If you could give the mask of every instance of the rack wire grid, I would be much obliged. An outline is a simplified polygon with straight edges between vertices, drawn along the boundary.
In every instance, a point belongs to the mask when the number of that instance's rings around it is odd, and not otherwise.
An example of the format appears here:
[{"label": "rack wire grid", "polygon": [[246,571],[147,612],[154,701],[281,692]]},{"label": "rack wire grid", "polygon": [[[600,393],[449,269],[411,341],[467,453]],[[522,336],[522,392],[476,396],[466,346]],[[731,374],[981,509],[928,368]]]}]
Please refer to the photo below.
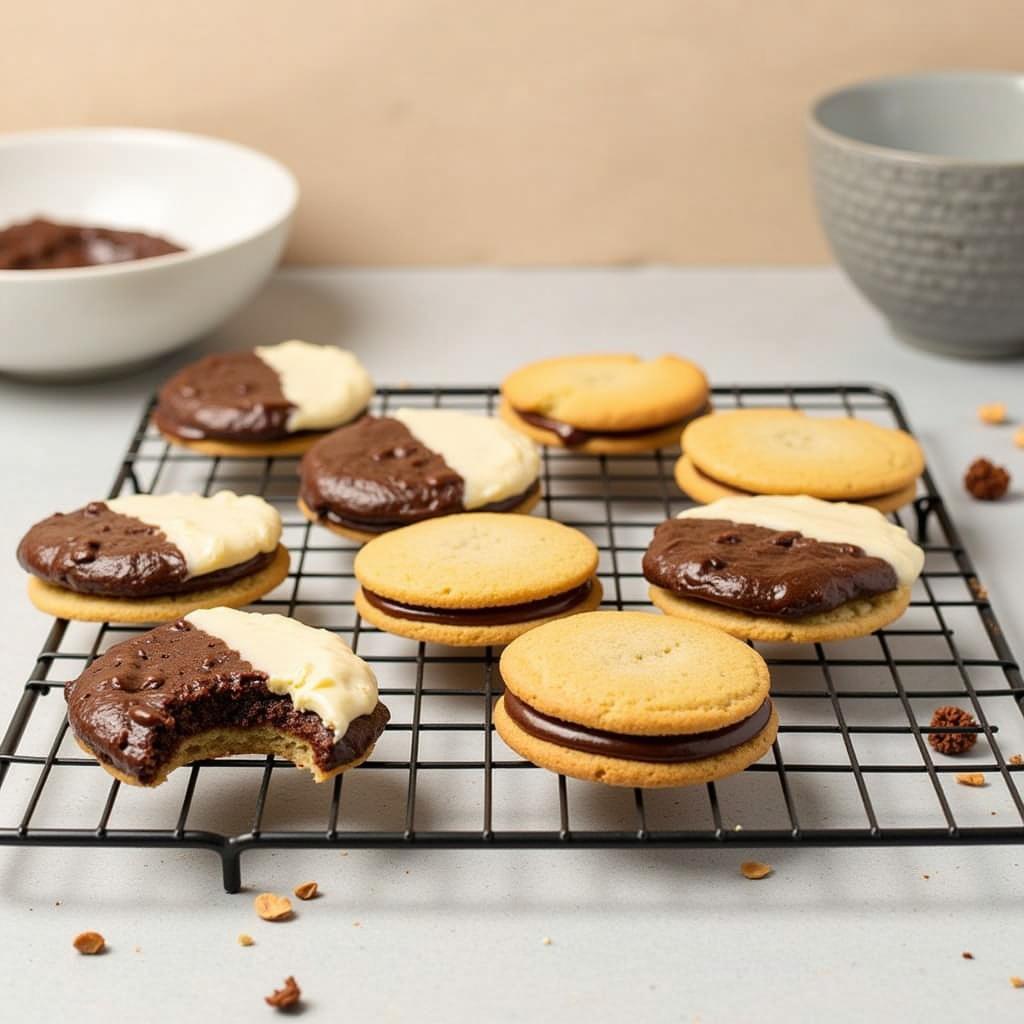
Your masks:
[{"label": "rack wire grid", "polygon": [[[495,649],[459,650],[392,637],[360,621],[353,605],[355,546],[306,521],[295,508],[298,458],[209,458],[169,446],[149,424],[150,405],[131,441],[110,493],[230,489],[260,494],[280,509],[293,566],[286,583],[254,605],[339,633],[375,670],[393,718],[370,762],[322,787],[284,761],[248,756],[195,763],[154,791],[123,786],[77,749],[68,731],[61,688],[104,649],[143,630],[116,624],[54,622],[0,745],[0,844],[23,846],[202,848],[219,854],[227,891],[241,888],[241,854],[251,849],[388,847],[475,848],[863,846],[1024,842],[1024,807],[1015,775],[1024,769],[1013,753],[1024,750],[1024,681],[963,545],[927,472],[914,505],[895,516],[918,537],[928,556],[907,615],[866,639],[811,645],[756,645],[771,667],[772,693],[782,724],[771,754],[739,775],[702,786],[664,790],[622,790],[555,776],[518,758],[492,730],[492,705],[503,689]],[[650,610],[639,562],[655,525],[690,504],[673,483],[674,450],[606,458],[547,448],[542,462],[543,512],[590,535],[599,548],[606,607]],[[716,387],[715,408],[788,405],[814,415],[845,414],[910,429],[896,397],[878,387]],[[381,388],[373,403],[378,415],[399,404],[493,413],[497,390],[473,388]],[[970,711],[978,722],[975,748],[957,758],[936,753],[927,740],[932,710],[949,702]],[[955,784],[959,772],[984,773],[983,790]]]}]

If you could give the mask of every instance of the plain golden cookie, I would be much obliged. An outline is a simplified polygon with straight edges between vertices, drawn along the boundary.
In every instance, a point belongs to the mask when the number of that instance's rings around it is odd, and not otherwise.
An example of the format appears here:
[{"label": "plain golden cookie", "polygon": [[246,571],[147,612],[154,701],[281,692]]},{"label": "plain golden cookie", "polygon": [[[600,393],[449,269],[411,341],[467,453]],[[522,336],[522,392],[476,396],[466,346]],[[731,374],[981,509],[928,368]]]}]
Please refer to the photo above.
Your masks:
[{"label": "plain golden cookie", "polygon": [[[300,497],[297,501],[298,508],[306,519],[315,524],[321,526],[335,534],[358,543],[364,544],[380,536],[380,533],[373,533],[352,529],[335,523],[328,519],[319,519]],[[534,509],[541,499],[541,494],[538,488],[517,505],[509,509],[501,514],[528,514]]]},{"label": "plain golden cookie", "polygon": [[361,587],[357,589],[354,600],[355,607],[363,619],[386,632],[413,640],[462,647],[499,646],[507,644],[529,631],[563,616],[591,612],[601,604],[603,589],[599,580],[595,577],[586,598],[569,610],[557,615],[524,620],[520,622],[500,625],[468,625],[422,622],[390,615],[367,601]]},{"label": "plain golden cookie", "polygon": [[763,658],[753,649],[716,628],[648,613],[607,611],[557,620],[523,635],[504,651],[499,667],[507,689],[540,713],[590,728],[633,735],[669,735],[704,732],[731,725],[757,712],[769,694],[769,673]]},{"label": "plain golden cookie", "polygon": [[354,560],[355,577],[364,588],[400,603],[446,609],[475,609],[521,604],[564,593],[592,579],[598,567],[598,550],[592,541],[581,532],[546,518],[501,513],[465,513],[431,519],[379,535],[361,549]]},{"label": "plain golden cookie", "polygon": [[[674,468],[674,477],[677,484],[682,491],[695,501],[702,504],[707,504],[725,497],[750,496],[751,492],[733,488],[714,480],[699,471],[687,454],[683,454],[677,461]],[[883,513],[888,513],[896,511],[914,500],[917,494],[917,484],[915,479],[898,491],[860,499],[857,503],[869,506]]]},{"label": "plain golden cookie", "polygon": [[680,444],[696,468],[706,476],[729,487],[756,494],[807,494],[829,500],[856,500],[899,492],[915,481],[925,467],[919,443],[907,433],[854,418],[817,418],[789,409],[739,409],[700,417],[685,427]]},{"label": "plain golden cookie", "polygon": [[82,739],[75,737],[77,743],[84,752],[95,759],[106,772],[125,784],[145,788],[153,788],[162,784],[175,769],[202,760],[209,760],[239,754],[272,754],[310,772],[319,784],[365,762],[373,753],[373,745],[358,758],[325,772],[317,766],[312,748],[308,743],[293,735],[264,726],[245,729],[227,727],[207,730],[186,739],[151,782],[143,783],[102,760]]},{"label": "plain golden cookie", "polygon": [[500,386],[503,396],[514,409],[543,415],[595,433],[648,430],[681,420],[701,410],[707,402],[708,384],[703,371],[693,363],[672,354],[646,361],[635,355],[609,354],[561,357],[540,361],[523,367],[509,375]]},{"label": "plain golden cookie", "polygon": [[[571,447],[571,452],[589,455],[620,455],[639,454],[667,447],[672,447],[677,444],[680,431],[679,421],[649,432],[617,437],[613,435],[595,436],[589,438],[582,443]],[[567,447],[558,435],[528,422],[518,415],[506,399],[500,402],[498,416],[515,429],[539,443],[551,447]]]},{"label": "plain golden cookie", "polygon": [[866,636],[896,620],[904,613],[910,602],[912,588],[905,586],[875,597],[850,601],[830,611],[789,620],[749,613],[679,596],[665,589],[652,585],[649,589],[650,599],[665,615],[718,628],[738,638],[766,642],[795,643],[814,643],[845,640]]},{"label": "plain golden cookie", "polygon": [[773,707],[768,725],[752,739],[726,752],[696,761],[675,764],[644,762],[581,752],[537,738],[526,732],[509,717],[504,707],[504,698],[500,698],[494,707],[493,720],[498,734],[511,749],[538,766],[563,775],[613,786],[655,788],[702,784],[736,774],[762,758],[771,748],[778,730],[778,717]]},{"label": "plain golden cookie", "polygon": [[137,624],[155,624],[177,620],[193,610],[225,606],[238,608],[247,605],[269,593],[287,577],[290,564],[289,553],[283,545],[279,545],[270,564],[257,572],[224,585],[182,594],[141,599],[117,598],[78,593],[43,581],[33,575],[28,578],[28,595],[33,604],[41,611],[59,618],[80,621]]},{"label": "plain golden cookie", "polygon": [[160,431],[162,437],[172,445],[190,450],[207,456],[233,458],[258,458],[302,455],[318,441],[327,435],[330,431],[300,433],[293,436],[272,441],[244,443],[218,439],[184,439],[164,431]]}]

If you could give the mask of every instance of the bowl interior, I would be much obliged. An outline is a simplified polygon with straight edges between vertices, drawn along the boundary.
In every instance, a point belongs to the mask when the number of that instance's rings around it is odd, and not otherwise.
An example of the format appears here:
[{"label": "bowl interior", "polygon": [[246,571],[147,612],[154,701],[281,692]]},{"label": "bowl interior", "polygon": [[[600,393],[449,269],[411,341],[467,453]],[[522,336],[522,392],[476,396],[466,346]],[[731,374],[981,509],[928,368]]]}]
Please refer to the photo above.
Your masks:
[{"label": "bowl interior", "polygon": [[925,155],[985,163],[1024,163],[1024,75],[962,72],[913,75],[872,81],[845,88],[822,99],[814,108],[813,117],[824,128],[855,141]]},{"label": "bowl interior", "polygon": [[37,216],[78,224],[138,230],[160,235],[195,253],[231,245],[261,232],[286,217],[296,201],[297,187],[291,174],[271,158],[229,142],[182,133],[137,129],[87,129],[0,136],[0,227]]}]

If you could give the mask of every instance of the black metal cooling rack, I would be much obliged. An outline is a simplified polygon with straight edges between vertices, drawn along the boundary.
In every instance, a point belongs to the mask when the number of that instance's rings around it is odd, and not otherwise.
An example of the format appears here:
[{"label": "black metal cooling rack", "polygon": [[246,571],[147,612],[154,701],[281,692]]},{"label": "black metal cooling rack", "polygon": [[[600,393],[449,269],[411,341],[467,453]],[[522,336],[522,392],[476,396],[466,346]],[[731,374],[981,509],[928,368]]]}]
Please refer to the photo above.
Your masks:
[{"label": "black metal cooling rack", "polygon": [[[304,521],[295,508],[297,458],[251,459],[210,458],[170,448],[150,426],[147,408],[110,492],[231,489],[261,494],[281,509],[294,568],[285,584],[255,605],[334,630],[374,666],[393,719],[370,762],[325,786],[273,758],[240,757],[194,764],[153,792],[120,785],[76,749],[69,735],[60,689],[101,651],[140,630],[133,627],[54,622],[0,745],[0,844],[25,846],[201,848],[219,854],[227,891],[241,887],[240,857],[246,850],[278,848],[426,847],[430,848],[737,847],[1024,843],[1024,817],[1015,752],[1024,752],[1024,681],[961,541],[927,472],[914,505],[899,515],[927,548],[927,562],[907,614],[891,627],[862,640],[795,647],[757,645],[771,666],[773,695],[783,724],[770,756],[738,776],[701,787],[670,790],[616,790],[548,774],[510,752],[491,728],[491,707],[502,690],[495,650],[461,651],[391,637],[361,622],[352,604],[354,545]],[[587,532],[600,548],[606,607],[649,609],[639,563],[654,525],[688,505],[671,478],[675,451],[602,458],[549,449],[543,459],[544,513]],[[815,415],[853,414],[909,429],[897,399],[887,391],[867,386],[715,387],[715,408],[786,403]],[[492,413],[497,393],[493,388],[384,388],[374,401],[377,413],[399,405],[426,405]],[[955,759],[935,752],[928,743],[930,712],[945,703],[959,704],[978,719],[976,746]],[[956,785],[959,772],[984,773],[983,790]]]}]

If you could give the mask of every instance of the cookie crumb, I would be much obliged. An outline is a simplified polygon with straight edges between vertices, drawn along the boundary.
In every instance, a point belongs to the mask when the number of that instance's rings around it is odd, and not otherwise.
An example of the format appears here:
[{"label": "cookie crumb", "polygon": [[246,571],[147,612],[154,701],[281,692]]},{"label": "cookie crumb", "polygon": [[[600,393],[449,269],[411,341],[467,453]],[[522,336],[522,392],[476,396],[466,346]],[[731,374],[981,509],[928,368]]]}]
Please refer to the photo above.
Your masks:
[{"label": "cookie crumb", "polygon": [[254,945],[254,940],[250,934],[242,933],[237,936],[237,941],[240,946],[246,947]]},{"label": "cookie crumb", "polygon": [[258,895],[254,901],[254,907],[258,916],[267,921],[281,921],[289,919],[293,913],[291,901],[287,898],[274,893],[265,892]]},{"label": "cookie crumb", "polygon": [[997,500],[1003,497],[1008,489],[1010,481],[1010,476],[1006,469],[994,464],[986,458],[977,458],[969,467],[964,477],[964,486],[973,497],[979,500]]},{"label": "cookie crumb", "polygon": [[733,829],[734,832],[739,832],[743,830],[743,826],[740,824],[736,824]]},{"label": "cookie crumb", "polygon": [[1007,408],[1004,402],[994,402],[980,405],[977,410],[978,419],[982,422],[991,425],[996,425],[1004,423],[1007,417]]},{"label": "cookie crumb", "polygon": [[974,578],[969,579],[970,588],[976,599],[983,601],[988,599],[988,592],[986,587],[981,582]]},{"label": "cookie crumb", "polygon": [[974,960],[974,954],[968,951],[964,951],[961,955],[963,959],[968,960]]},{"label": "cookie crumb", "polygon": [[293,976],[289,976],[285,979],[283,988],[274,990],[271,995],[265,997],[265,1003],[277,1009],[284,1009],[294,1006],[301,997],[301,991]]},{"label": "cookie crumb", "polygon": [[309,881],[296,886],[293,891],[294,895],[299,899],[305,901],[311,900],[315,898],[319,895],[318,884],[314,881]]},{"label": "cookie crumb", "polygon": [[544,937],[542,940],[542,944],[546,946],[552,945],[552,941],[550,937]]},{"label": "cookie crumb", "polygon": [[771,866],[765,863],[754,861],[746,861],[741,864],[740,869],[743,876],[750,880],[759,880],[764,878],[771,874],[773,870]]},{"label": "cookie crumb", "polygon": [[1011,976],[1009,980],[1011,985],[1015,988],[1024,988],[1024,978],[1017,976]]},{"label": "cookie crumb", "polygon": [[[928,743],[938,752],[948,755],[958,755],[966,752],[976,745],[977,735],[972,732],[950,732],[948,733],[928,733]],[[944,705],[935,709],[930,722],[931,729],[960,728],[976,728],[979,724],[970,713],[956,706]]]},{"label": "cookie crumb", "polygon": [[86,931],[76,935],[73,941],[73,946],[80,954],[87,955],[96,955],[102,953],[105,949],[105,940],[101,933],[94,931]]},{"label": "cookie crumb", "polygon": [[1013,438],[1014,443],[1017,447],[1024,448],[1024,425],[1015,431]]},{"label": "cookie crumb", "polygon": [[927,880],[931,879],[929,874],[922,874],[922,879]]},{"label": "cookie crumb", "polygon": [[1020,765],[1024,764],[1024,755],[1018,753],[1011,756],[1009,760],[1009,764],[1014,765]]},{"label": "cookie crumb", "polygon": [[984,773],[976,772],[971,773],[959,773],[955,775],[956,782],[962,785],[973,787],[982,787],[986,785]]}]

